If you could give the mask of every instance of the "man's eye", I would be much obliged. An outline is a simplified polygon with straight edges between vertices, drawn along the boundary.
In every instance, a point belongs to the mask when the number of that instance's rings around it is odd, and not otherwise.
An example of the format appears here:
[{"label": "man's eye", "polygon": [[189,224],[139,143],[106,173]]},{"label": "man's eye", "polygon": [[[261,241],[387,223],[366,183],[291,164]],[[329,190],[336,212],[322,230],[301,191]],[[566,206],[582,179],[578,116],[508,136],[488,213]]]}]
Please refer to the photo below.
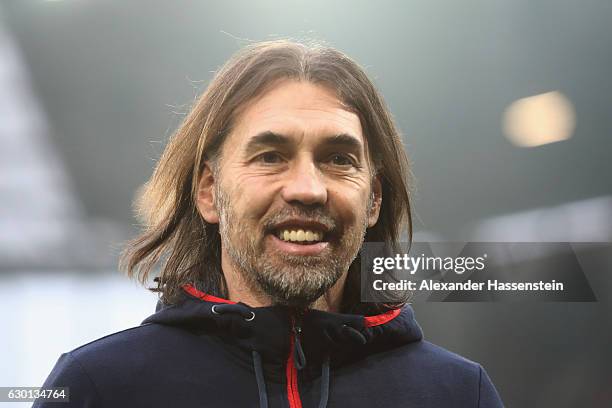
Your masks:
[{"label": "man's eye", "polygon": [[333,154],[330,158],[330,162],[335,165],[340,166],[353,166],[354,164],[353,160],[349,157],[343,154]]},{"label": "man's eye", "polygon": [[275,152],[266,152],[261,154],[257,157],[257,160],[267,164],[274,164],[279,163],[283,160],[279,153]]}]

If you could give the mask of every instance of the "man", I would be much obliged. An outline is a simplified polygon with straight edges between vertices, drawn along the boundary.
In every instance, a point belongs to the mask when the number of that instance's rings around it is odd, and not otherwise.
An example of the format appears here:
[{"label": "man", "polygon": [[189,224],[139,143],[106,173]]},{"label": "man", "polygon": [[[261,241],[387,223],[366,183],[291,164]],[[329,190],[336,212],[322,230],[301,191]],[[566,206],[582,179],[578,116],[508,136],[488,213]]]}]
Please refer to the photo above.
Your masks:
[{"label": "man", "polygon": [[156,290],[161,294],[157,312],[145,320],[141,326],[107,336],[62,355],[44,386],[70,386],[70,405],[92,407],[498,407],[503,405],[483,367],[422,340],[422,333],[408,304],[368,304],[359,300],[359,251],[364,241],[395,243],[403,230],[411,234],[407,160],[400,137],[378,92],[357,64],[335,49],[281,41],[253,44],[235,55],[218,73],[172,139],[137,204],[147,230],[129,245],[123,257],[125,269],[145,283],[152,268],[163,260]]}]

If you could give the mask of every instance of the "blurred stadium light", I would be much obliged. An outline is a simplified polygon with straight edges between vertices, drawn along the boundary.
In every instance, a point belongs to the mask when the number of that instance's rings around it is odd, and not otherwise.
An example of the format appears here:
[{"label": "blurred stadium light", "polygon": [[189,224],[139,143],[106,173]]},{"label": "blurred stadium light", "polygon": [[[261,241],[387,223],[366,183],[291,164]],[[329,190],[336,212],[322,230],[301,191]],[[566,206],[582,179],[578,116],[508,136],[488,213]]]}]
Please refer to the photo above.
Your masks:
[{"label": "blurred stadium light", "polygon": [[567,97],[558,91],[553,91],[520,99],[512,103],[505,112],[503,127],[507,137],[514,144],[521,147],[533,147],[569,139],[572,135],[576,124],[575,112],[571,103]]}]

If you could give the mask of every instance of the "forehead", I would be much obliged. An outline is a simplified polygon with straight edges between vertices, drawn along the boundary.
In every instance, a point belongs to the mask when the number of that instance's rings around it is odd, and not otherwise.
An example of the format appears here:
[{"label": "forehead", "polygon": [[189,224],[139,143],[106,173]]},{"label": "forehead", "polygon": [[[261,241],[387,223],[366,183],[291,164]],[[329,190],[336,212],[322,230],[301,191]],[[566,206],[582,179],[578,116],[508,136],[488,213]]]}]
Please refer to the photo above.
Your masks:
[{"label": "forehead", "polygon": [[245,105],[235,119],[234,131],[230,137],[232,144],[239,144],[246,143],[253,136],[266,131],[270,131],[288,136],[297,140],[316,140],[316,136],[326,136],[338,134],[351,134],[365,144],[360,121],[357,115],[346,108],[331,89],[320,85],[302,81],[287,80],[277,84],[262,95]]}]

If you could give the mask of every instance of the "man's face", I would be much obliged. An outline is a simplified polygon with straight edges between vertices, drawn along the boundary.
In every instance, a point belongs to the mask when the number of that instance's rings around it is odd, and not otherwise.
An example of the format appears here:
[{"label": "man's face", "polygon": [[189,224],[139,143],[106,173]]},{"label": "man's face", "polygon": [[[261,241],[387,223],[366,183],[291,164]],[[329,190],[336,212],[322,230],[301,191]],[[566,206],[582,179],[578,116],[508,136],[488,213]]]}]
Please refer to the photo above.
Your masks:
[{"label": "man's face", "polygon": [[334,93],[326,88],[306,82],[284,81],[247,105],[236,118],[236,126],[224,143],[218,170],[214,183],[214,203],[217,211],[222,243],[222,255],[251,288],[270,297],[274,303],[296,306],[308,306],[327,291],[345,274],[363,242],[366,229],[377,222],[380,199],[380,186],[377,179],[372,183],[370,164],[366,154],[365,141],[358,116],[344,109]]}]

